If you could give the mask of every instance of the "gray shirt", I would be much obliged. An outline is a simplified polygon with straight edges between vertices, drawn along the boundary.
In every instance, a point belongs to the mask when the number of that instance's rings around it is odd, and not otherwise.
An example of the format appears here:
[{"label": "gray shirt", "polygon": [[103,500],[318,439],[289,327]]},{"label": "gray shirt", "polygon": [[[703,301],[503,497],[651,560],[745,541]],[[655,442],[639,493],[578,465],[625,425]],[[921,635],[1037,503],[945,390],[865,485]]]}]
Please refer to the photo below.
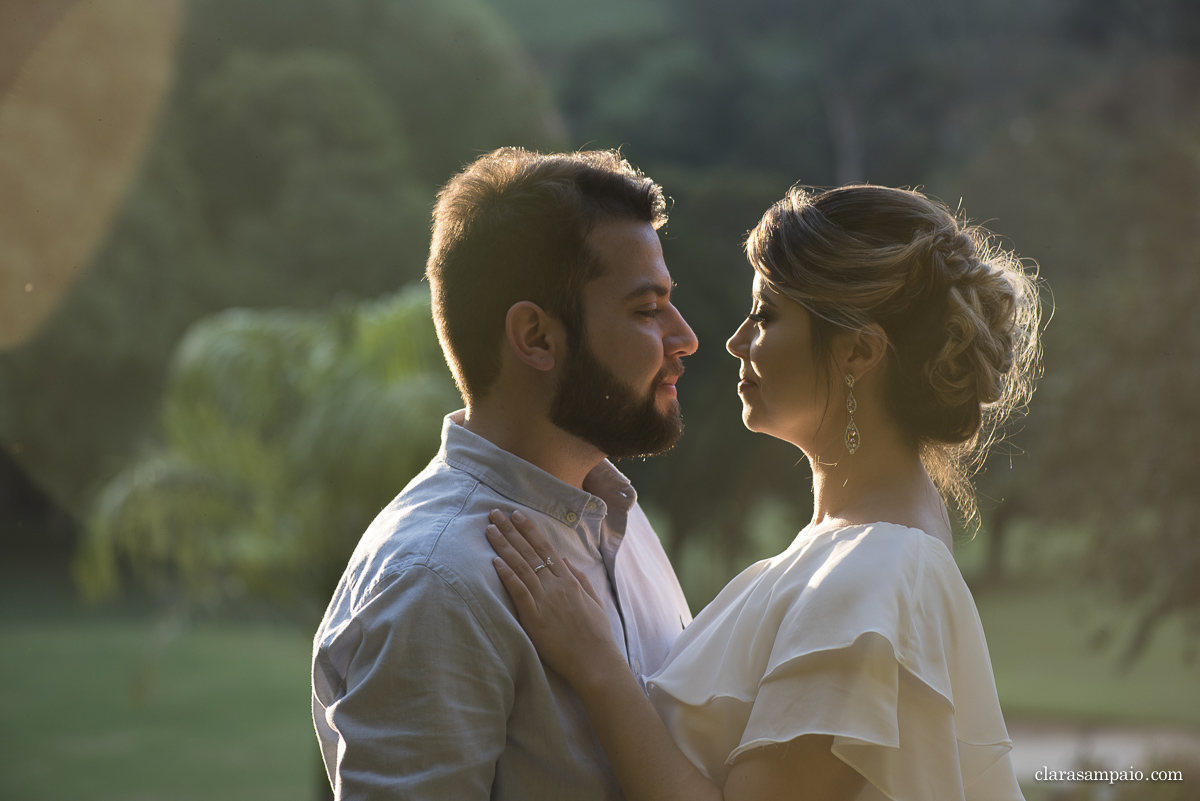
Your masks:
[{"label": "gray shirt", "polygon": [[678,582],[628,480],[606,461],[588,474],[581,491],[458,426],[460,412],[446,417],[439,454],[372,523],[353,554],[315,637],[312,674],[314,723],[337,799],[620,799],[619,786],[577,696],[561,678],[545,669],[516,619],[514,607],[491,565],[493,552],[483,533],[489,511],[521,509],[588,578],[603,598],[615,639],[638,678],[655,672],[691,616]]}]

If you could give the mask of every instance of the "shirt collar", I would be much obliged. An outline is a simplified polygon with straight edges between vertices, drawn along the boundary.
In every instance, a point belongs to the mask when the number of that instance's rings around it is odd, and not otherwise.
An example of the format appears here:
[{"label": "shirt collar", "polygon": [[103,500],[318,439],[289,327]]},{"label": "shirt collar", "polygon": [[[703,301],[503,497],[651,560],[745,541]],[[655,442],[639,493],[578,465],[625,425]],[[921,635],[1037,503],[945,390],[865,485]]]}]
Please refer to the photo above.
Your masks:
[{"label": "shirt collar", "polygon": [[610,514],[617,513],[624,518],[636,500],[636,493],[630,481],[606,459],[590,471],[583,482],[585,489],[577,488],[464,428],[461,424],[466,410],[459,410],[444,417],[439,457],[448,464],[464,471],[518,504],[550,516],[573,528],[582,520],[602,520]]}]

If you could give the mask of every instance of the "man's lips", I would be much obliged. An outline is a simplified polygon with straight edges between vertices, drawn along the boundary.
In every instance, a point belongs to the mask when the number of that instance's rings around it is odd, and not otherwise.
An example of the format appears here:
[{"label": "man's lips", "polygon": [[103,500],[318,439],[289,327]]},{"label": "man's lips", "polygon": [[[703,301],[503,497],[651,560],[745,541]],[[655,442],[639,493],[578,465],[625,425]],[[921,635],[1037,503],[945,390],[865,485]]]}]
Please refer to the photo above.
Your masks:
[{"label": "man's lips", "polygon": [[[659,381],[656,391],[672,398],[677,397],[677,390],[675,384],[684,372],[683,364],[676,359],[673,364],[668,364],[662,373],[660,373]],[[668,368],[671,372],[666,372]]]}]

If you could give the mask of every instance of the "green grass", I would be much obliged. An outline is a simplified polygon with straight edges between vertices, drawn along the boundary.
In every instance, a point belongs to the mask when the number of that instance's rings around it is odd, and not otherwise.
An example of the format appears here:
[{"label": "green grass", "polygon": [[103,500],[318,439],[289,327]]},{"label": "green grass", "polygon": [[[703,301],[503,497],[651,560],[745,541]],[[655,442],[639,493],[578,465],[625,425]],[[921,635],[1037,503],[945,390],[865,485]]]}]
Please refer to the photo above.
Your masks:
[{"label": "green grass", "polygon": [[1144,655],[1127,672],[1118,671],[1116,654],[1111,648],[1098,652],[1089,645],[1096,630],[1107,621],[1126,626],[1130,618],[1114,606],[1095,601],[1081,593],[1048,588],[1013,588],[979,595],[976,601],[987,637],[1001,703],[1007,718],[1025,717],[1113,723],[1161,723],[1200,728],[1200,666],[1187,666],[1183,659],[1185,636],[1181,626],[1168,624],[1158,631]]},{"label": "green grass", "polygon": [[10,576],[5,576],[4,608],[0,614],[0,776],[0,797],[27,801],[168,799],[172,801],[306,799],[314,797],[317,751],[309,717],[308,635],[279,625],[202,622],[188,627],[162,649],[146,681],[145,656],[156,629],[152,611],[126,607],[91,612],[48,592],[34,593],[47,601],[44,607],[14,602]]},{"label": "green grass", "polygon": [[[162,650],[149,683],[139,683],[140,667],[155,635],[158,612],[132,603],[89,610],[74,601],[64,585],[47,587],[27,577],[0,576],[0,766],[0,797],[26,801],[167,799],[171,801],[309,799],[314,795],[317,754],[309,716],[309,633],[279,624],[227,620],[200,622],[186,628]],[[1087,602],[1081,593],[1043,588],[1015,588],[977,595],[1005,717],[1200,727],[1200,672],[1181,663],[1182,632],[1173,626],[1163,630],[1131,672],[1118,675],[1112,654],[1092,652],[1087,645],[1094,627],[1112,612]]]},{"label": "green grass", "polygon": [[[1167,621],[1156,630],[1145,653],[1125,673],[1118,670],[1119,652],[1126,642],[1134,619],[1132,611],[1080,582],[1076,567],[1091,545],[1086,529],[1060,527],[1052,530],[1028,521],[1014,524],[1005,551],[1005,571],[1019,578],[1013,586],[976,593],[976,600],[984,627],[1005,717],[1043,718],[1097,723],[1168,724],[1200,728],[1200,664],[1186,666],[1184,656],[1188,640],[1179,620]],[[987,543],[986,529],[973,539],[956,541],[955,558],[967,580],[981,574]],[[1093,645],[1101,628],[1110,632],[1106,648],[1098,651]]]}]

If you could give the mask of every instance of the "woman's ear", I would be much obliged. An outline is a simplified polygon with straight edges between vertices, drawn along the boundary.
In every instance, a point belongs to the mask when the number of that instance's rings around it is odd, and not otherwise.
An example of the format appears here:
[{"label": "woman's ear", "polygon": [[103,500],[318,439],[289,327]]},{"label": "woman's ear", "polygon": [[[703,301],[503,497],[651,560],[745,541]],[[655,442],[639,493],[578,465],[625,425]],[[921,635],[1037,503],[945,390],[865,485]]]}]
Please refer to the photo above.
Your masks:
[{"label": "woman's ear", "polygon": [[883,362],[888,348],[888,338],[880,325],[873,323],[867,326],[851,331],[843,332],[839,344],[839,368],[842,375],[853,374],[857,380],[871,372]]},{"label": "woman's ear", "polygon": [[522,301],[515,304],[508,310],[505,323],[506,339],[509,349],[518,360],[534,369],[545,372],[552,370],[564,352],[565,331],[561,323],[550,316],[537,304],[527,301]]}]

